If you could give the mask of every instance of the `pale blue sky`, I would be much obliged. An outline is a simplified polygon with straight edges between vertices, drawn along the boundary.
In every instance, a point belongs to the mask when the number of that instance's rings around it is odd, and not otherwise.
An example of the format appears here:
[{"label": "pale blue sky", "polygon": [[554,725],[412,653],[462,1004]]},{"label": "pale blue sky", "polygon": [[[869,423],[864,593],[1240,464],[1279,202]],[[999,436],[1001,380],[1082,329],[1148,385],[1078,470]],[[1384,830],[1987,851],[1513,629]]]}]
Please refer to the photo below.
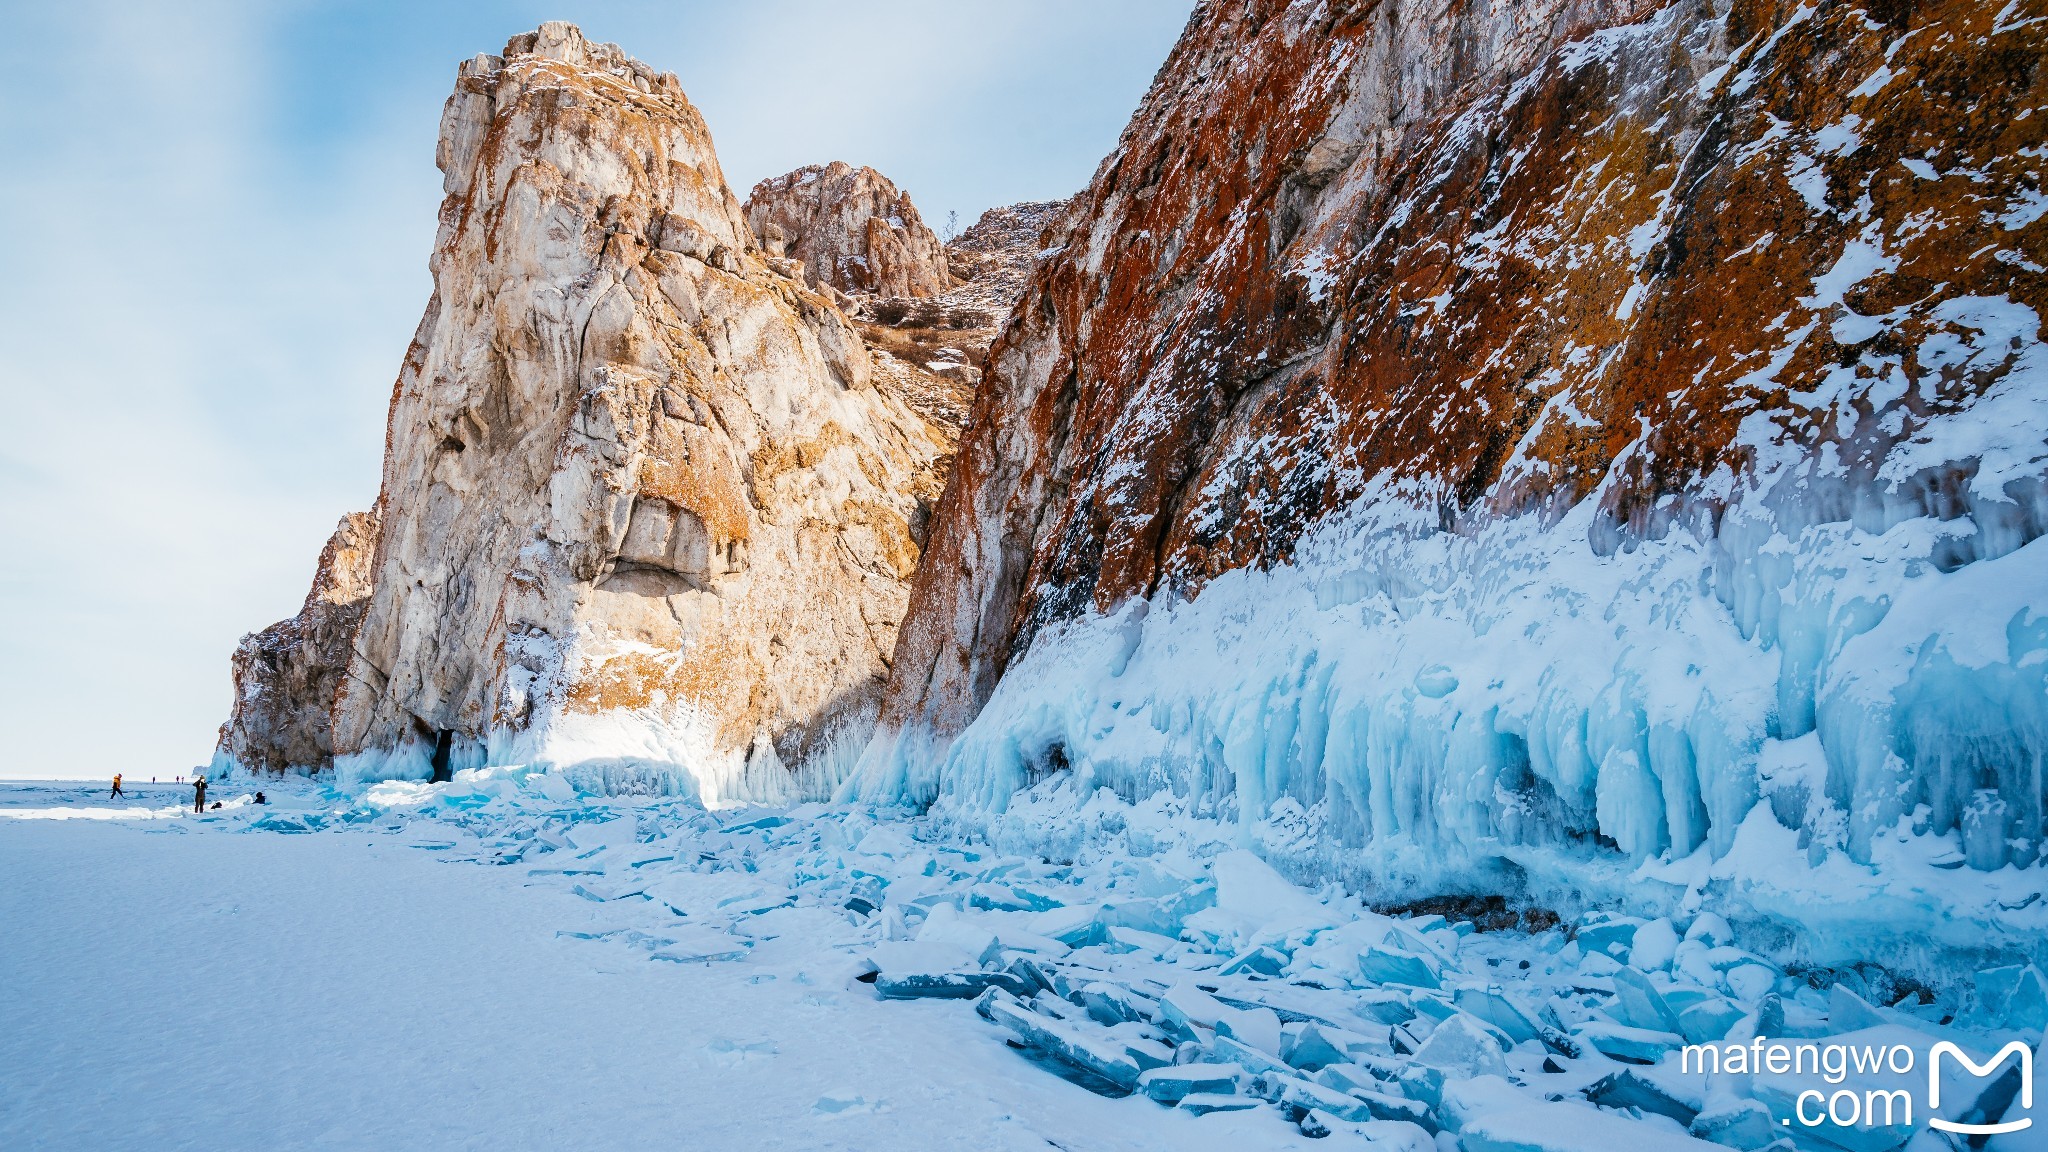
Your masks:
[{"label": "pale blue sky", "polygon": [[172,775],[206,759],[229,700],[228,657],[239,636],[296,611],[320,545],[340,515],[375,499],[390,383],[430,290],[425,270],[438,199],[433,134],[458,61],[548,19],[567,19],[679,78],[708,120],[735,191],[804,163],[838,159],[873,165],[910,191],[929,220],[1078,191],[1104,156],[1188,17],[1192,0],[641,3],[430,3],[4,2],[0,19],[0,333],[0,776]]}]

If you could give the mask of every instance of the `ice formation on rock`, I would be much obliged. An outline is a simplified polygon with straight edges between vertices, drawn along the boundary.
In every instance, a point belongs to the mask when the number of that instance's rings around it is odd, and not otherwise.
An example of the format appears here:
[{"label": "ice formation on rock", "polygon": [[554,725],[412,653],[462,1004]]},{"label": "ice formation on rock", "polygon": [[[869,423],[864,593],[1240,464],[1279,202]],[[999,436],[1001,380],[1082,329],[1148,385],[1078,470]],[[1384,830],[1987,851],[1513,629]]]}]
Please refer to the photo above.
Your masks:
[{"label": "ice formation on rock", "polygon": [[1062,223],[995,348],[899,639],[881,730],[848,794],[929,803],[1015,849],[1120,835],[1136,811],[1224,818],[1300,876],[1339,876],[1386,891],[1505,890],[1564,905],[1614,899],[1652,912],[1718,906],[1789,954],[1918,962],[1949,949],[2043,953],[2039,908],[2048,723],[2048,504],[2047,200],[2041,194],[2048,23],[2019,4],[1564,3],[1354,7],[1256,0],[1201,8],[1120,142]]},{"label": "ice formation on rock", "polygon": [[707,129],[675,80],[557,22],[465,63],[443,116],[438,156],[446,192],[433,259],[434,293],[393,392],[371,587],[331,721],[336,764],[346,775],[427,777],[482,763],[551,764],[612,788],[776,796],[804,771],[831,772],[836,749],[859,740],[871,722],[918,549],[911,523],[936,498],[953,430],[913,412],[834,304],[761,257],[720,171]]}]

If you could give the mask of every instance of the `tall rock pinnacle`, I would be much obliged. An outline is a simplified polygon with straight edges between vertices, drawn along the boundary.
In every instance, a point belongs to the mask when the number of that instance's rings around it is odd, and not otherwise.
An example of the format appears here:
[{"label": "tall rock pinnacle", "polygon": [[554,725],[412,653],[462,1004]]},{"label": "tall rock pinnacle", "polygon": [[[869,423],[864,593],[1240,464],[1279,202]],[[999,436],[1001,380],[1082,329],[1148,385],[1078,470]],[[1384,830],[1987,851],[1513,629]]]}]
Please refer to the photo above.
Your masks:
[{"label": "tall rock pinnacle", "polygon": [[870,723],[919,548],[910,526],[936,498],[954,431],[920,417],[871,370],[868,350],[831,301],[764,263],[717,162],[706,126],[675,80],[557,22],[462,64],[442,119],[438,154],[446,195],[432,259],[435,289],[392,394],[371,584],[332,716],[332,753],[345,772],[420,777],[487,762],[553,764],[609,787],[775,795],[789,787],[789,770],[820,764],[838,741],[859,741]]}]

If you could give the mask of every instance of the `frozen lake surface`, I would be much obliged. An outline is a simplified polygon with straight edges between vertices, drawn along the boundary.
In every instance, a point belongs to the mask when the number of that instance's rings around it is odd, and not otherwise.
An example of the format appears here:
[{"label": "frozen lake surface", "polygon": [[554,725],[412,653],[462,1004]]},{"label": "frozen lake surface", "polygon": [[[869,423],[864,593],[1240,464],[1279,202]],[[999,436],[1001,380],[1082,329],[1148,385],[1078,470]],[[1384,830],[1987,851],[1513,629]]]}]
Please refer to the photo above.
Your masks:
[{"label": "frozen lake surface", "polygon": [[[1682,1055],[1686,1045],[1740,1049],[1757,1037],[1927,1047],[1948,1038],[1983,1059],[2013,1039],[2037,1049],[2048,1017],[2048,986],[2033,966],[2012,963],[1929,988],[1873,968],[1786,972],[1711,912],[1647,920],[1594,909],[1568,919],[1477,904],[1375,911],[1337,887],[1297,888],[1215,823],[1082,845],[1060,860],[1002,852],[931,819],[854,806],[703,809],[688,799],[582,796],[552,773],[493,768],[440,785],[393,782],[352,789],[285,780],[258,806],[244,785],[213,789],[223,807],[194,816],[187,788],[160,786],[111,804],[99,785],[0,785],[0,1149],[65,1149],[1154,1149],[1379,1148],[1415,1152],[1701,1152],[1795,1138],[1799,1149],[1932,1150],[1925,1106],[1909,1123],[1789,1130],[1797,1093],[1818,1077],[1708,1073]],[[1945,1118],[2009,1112],[2013,1085],[1957,1080],[1941,1101]],[[1899,1087],[1880,1071],[1849,1084],[1860,1094]]]},{"label": "frozen lake surface", "polygon": [[760,948],[744,963],[662,964],[627,946],[557,934],[607,929],[618,916],[557,878],[447,861],[449,837],[404,826],[297,835],[241,834],[241,817],[189,818],[189,789],[139,789],[133,806],[107,806],[104,786],[0,784],[0,1119],[0,1147],[12,1150],[335,1149],[968,1149],[1276,1147],[1308,1143],[1264,1118],[1167,1116],[1145,1099],[1107,1100],[1033,1068],[1006,1049],[998,1032],[956,1002],[882,1003],[855,982],[847,950],[805,941]]}]

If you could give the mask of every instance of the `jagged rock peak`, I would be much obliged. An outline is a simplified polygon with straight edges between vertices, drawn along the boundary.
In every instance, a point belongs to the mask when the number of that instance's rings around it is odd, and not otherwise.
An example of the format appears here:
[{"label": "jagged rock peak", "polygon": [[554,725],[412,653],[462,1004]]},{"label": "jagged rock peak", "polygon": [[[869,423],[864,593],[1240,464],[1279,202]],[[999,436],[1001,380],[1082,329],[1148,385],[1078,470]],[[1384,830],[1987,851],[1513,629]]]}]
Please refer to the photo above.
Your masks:
[{"label": "jagged rock peak", "polygon": [[680,84],[673,73],[658,71],[628,55],[616,44],[591,42],[585,38],[578,26],[561,20],[542,23],[536,30],[514,36],[507,43],[501,56],[477,56],[459,66],[458,75],[464,77],[482,75],[501,69],[506,61],[522,57],[552,60],[574,67],[607,74],[631,84],[644,93],[659,93],[679,97],[684,96]]},{"label": "jagged rock peak", "polygon": [[838,743],[860,740],[871,721],[919,546],[913,532],[936,500],[954,431],[917,415],[835,305],[756,251],[701,118],[672,79],[552,23],[462,67],[443,114],[437,155],[446,191],[432,260],[434,290],[393,392],[379,506],[383,514],[367,600],[331,717],[336,766],[353,775],[422,777],[491,762],[556,766],[594,787],[786,798],[798,772],[828,771]]},{"label": "jagged rock peak", "polygon": [[332,763],[331,711],[370,592],[379,517],[373,512],[344,515],[320,555],[313,584],[298,614],[243,638],[232,659],[234,702],[230,718],[221,726],[216,754],[248,767],[273,771],[325,769]]},{"label": "jagged rock peak", "polygon": [[770,256],[802,262],[804,278],[815,287],[827,285],[844,293],[888,297],[924,298],[939,295],[953,286],[943,244],[922,220],[909,196],[872,168],[835,161],[825,165],[809,165],[756,184],[745,206],[746,220],[756,239]]}]

